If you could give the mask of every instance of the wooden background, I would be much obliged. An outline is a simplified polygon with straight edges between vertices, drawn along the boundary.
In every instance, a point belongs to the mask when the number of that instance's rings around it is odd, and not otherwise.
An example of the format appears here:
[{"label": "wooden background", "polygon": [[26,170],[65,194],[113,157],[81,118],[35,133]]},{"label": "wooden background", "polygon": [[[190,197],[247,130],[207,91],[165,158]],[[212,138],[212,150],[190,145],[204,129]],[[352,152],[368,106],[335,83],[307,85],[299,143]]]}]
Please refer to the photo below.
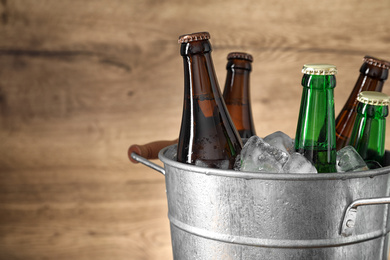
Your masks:
[{"label": "wooden background", "polygon": [[[301,94],[301,68],[304,63],[315,62],[333,63],[339,68],[337,87],[335,91],[336,113],[340,110],[356,81],[363,56],[367,54],[390,60],[390,0],[366,1],[312,1],[218,0],[168,1],[146,0],[81,1],[73,0],[54,1],[46,0],[0,0],[0,259],[48,259],[141,260],[172,259],[164,179],[162,175],[141,165],[131,164],[127,158],[127,148],[134,143],[144,143],[160,139],[173,139],[178,136],[182,110],[183,88],[183,68],[177,39],[180,34],[202,31],[210,31],[214,63],[220,84],[224,86],[226,57],[229,51],[248,51],[254,56],[251,84],[253,108],[256,129],[259,137],[280,130],[294,136]],[[390,83],[386,83],[383,91],[390,95]],[[386,147],[390,148],[389,134]]]}]

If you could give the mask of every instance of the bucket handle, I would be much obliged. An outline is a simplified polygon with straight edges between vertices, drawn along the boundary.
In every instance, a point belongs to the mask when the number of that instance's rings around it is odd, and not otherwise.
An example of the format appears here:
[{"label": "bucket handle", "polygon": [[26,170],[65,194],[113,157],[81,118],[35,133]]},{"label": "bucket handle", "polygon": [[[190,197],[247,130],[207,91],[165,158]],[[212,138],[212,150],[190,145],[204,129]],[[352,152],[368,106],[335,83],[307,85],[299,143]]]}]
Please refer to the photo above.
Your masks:
[{"label": "bucket handle", "polygon": [[165,169],[160,166],[148,160],[158,159],[158,154],[160,150],[166,147],[174,144],[178,142],[178,138],[174,140],[170,140],[168,141],[164,140],[151,142],[143,145],[139,145],[135,144],[131,145],[128,150],[128,156],[131,162],[136,163],[140,162],[141,163],[159,172],[164,175],[165,175]]},{"label": "bucket handle", "polygon": [[133,151],[130,155],[130,157],[138,163],[139,162],[150,168],[155,170],[159,172],[165,176],[165,169],[158,165],[141,156],[134,152]]},{"label": "bucket handle", "polygon": [[346,237],[352,235],[355,226],[357,213],[357,209],[359,206],[376,205],[386,204],[390,204],[390,197],[377,197],[379,198],[374,198],[360,199],[353,201],[348,207],[344,216],[341,229],[341,235],[342,235]]}]

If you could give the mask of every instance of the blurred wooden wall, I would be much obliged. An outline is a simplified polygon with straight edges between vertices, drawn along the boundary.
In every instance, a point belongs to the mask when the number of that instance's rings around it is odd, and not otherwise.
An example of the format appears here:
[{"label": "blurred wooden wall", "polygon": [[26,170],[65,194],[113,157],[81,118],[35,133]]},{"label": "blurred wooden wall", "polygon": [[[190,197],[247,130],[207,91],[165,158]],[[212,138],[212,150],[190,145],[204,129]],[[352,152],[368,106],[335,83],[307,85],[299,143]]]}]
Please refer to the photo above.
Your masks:
[{"label": "blurred wooden wall", "polygon": [[[247,51],[254,56],[251,86],[254,117],[258,135],[263,136],[278,130],[294,136],[301,92],[301,66],[309,62],[325,62],[335,64],[339,70],[335,92],[336,114],[340,110],[356,80],[363,56],[367,54],[390,60],[390,4],[389,0],[365,1],[253,0],[244,1],[222,0],[213,1],[199,0],[187,1],[177,0],[157,1],[124,0],[102,1],[0,0],[0,259],[38,259],[151,260],[172,258],[164,177],[156,172],[141,165],[131,164],[127,158],[127,148],[134,143],[144,143],[160,139],[173,139],[178,136],[182,110],[183,88],[183,69],[177,39],[180,34],[202,31],[210,31],[214,63],[220,84],[224,86],[226,57],[229,51]],[[390,83],[386,84],[383,92],[390,94]],[[387,143],[390,149],[390,134]]]}]

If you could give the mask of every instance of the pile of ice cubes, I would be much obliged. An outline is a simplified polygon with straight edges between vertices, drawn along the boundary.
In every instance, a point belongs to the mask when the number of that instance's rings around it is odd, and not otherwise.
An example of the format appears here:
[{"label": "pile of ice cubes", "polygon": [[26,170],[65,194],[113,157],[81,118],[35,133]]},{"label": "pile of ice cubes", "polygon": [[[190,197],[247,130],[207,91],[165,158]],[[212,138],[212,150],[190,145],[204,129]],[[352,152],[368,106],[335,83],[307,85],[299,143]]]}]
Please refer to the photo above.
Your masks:
[{"label": "pile of ice cubes", "polygon": [[[313,174],[318,172],[311,162],[299,153],[295,152],[294,145],[294,140],[284,133],[280,131],[277,131],[263,138],[257,136],[253,136],[246,141],[241,153],[237,156],[234,169],[238,171],[253,172],[283,173],[306,174]],[[336,164],[337,172],[346,172],[368,170],[366,163],[352,146],[347,146],[337,152],[337,162]]]}]

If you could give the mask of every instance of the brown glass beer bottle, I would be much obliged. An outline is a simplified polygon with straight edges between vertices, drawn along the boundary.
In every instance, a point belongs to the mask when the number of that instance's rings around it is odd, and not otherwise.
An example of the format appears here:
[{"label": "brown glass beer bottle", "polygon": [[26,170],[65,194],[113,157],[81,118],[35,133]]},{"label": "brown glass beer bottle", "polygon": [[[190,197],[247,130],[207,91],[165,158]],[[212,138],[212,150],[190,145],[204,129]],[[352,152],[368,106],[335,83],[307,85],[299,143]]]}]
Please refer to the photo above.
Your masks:
[{"label": "brown glass beer bottle", "polygon": [[365,91],[374,91],[381,92],[383,87],[384,83],[388,77],[388,74],[390,66],[390,62],[369,56],[365,56],[363,59],[363,63],[360,69],[360,74],[354,87],[349,97],[344,106],[339,114],[336,119],[336,149],[339,150],[345,146],[349,144],[352,131],[357,114],[356,110],[358,102],[357,98],[360,92]]},{"label": "brown glass beer bottle", "polygon": [[232,120],[242,139],[243,138],[248,138],[256,134],[252,117],[250,98],[250,74],[252,67],[253,58],[251,54],[240,52],[230,52],[227,57],[228,61],[226,67],[227,73],[223,95],[224,99]]},{"label": "brown glass beer bottle", "polygon": [[183,58],[184,70],[184,100],[181,129],[178,143],[177,160],[181,162],[205,167],[225,169],[230,169],[234,167],[235,158],[242,149],[242,144],[241,139],[231,119],[220,90],[215,72],[211,54],[212,49],[209,41],[210,35],[206,32],[190,34],[179,36],[179,42],[181,46],[180,52]]}]

